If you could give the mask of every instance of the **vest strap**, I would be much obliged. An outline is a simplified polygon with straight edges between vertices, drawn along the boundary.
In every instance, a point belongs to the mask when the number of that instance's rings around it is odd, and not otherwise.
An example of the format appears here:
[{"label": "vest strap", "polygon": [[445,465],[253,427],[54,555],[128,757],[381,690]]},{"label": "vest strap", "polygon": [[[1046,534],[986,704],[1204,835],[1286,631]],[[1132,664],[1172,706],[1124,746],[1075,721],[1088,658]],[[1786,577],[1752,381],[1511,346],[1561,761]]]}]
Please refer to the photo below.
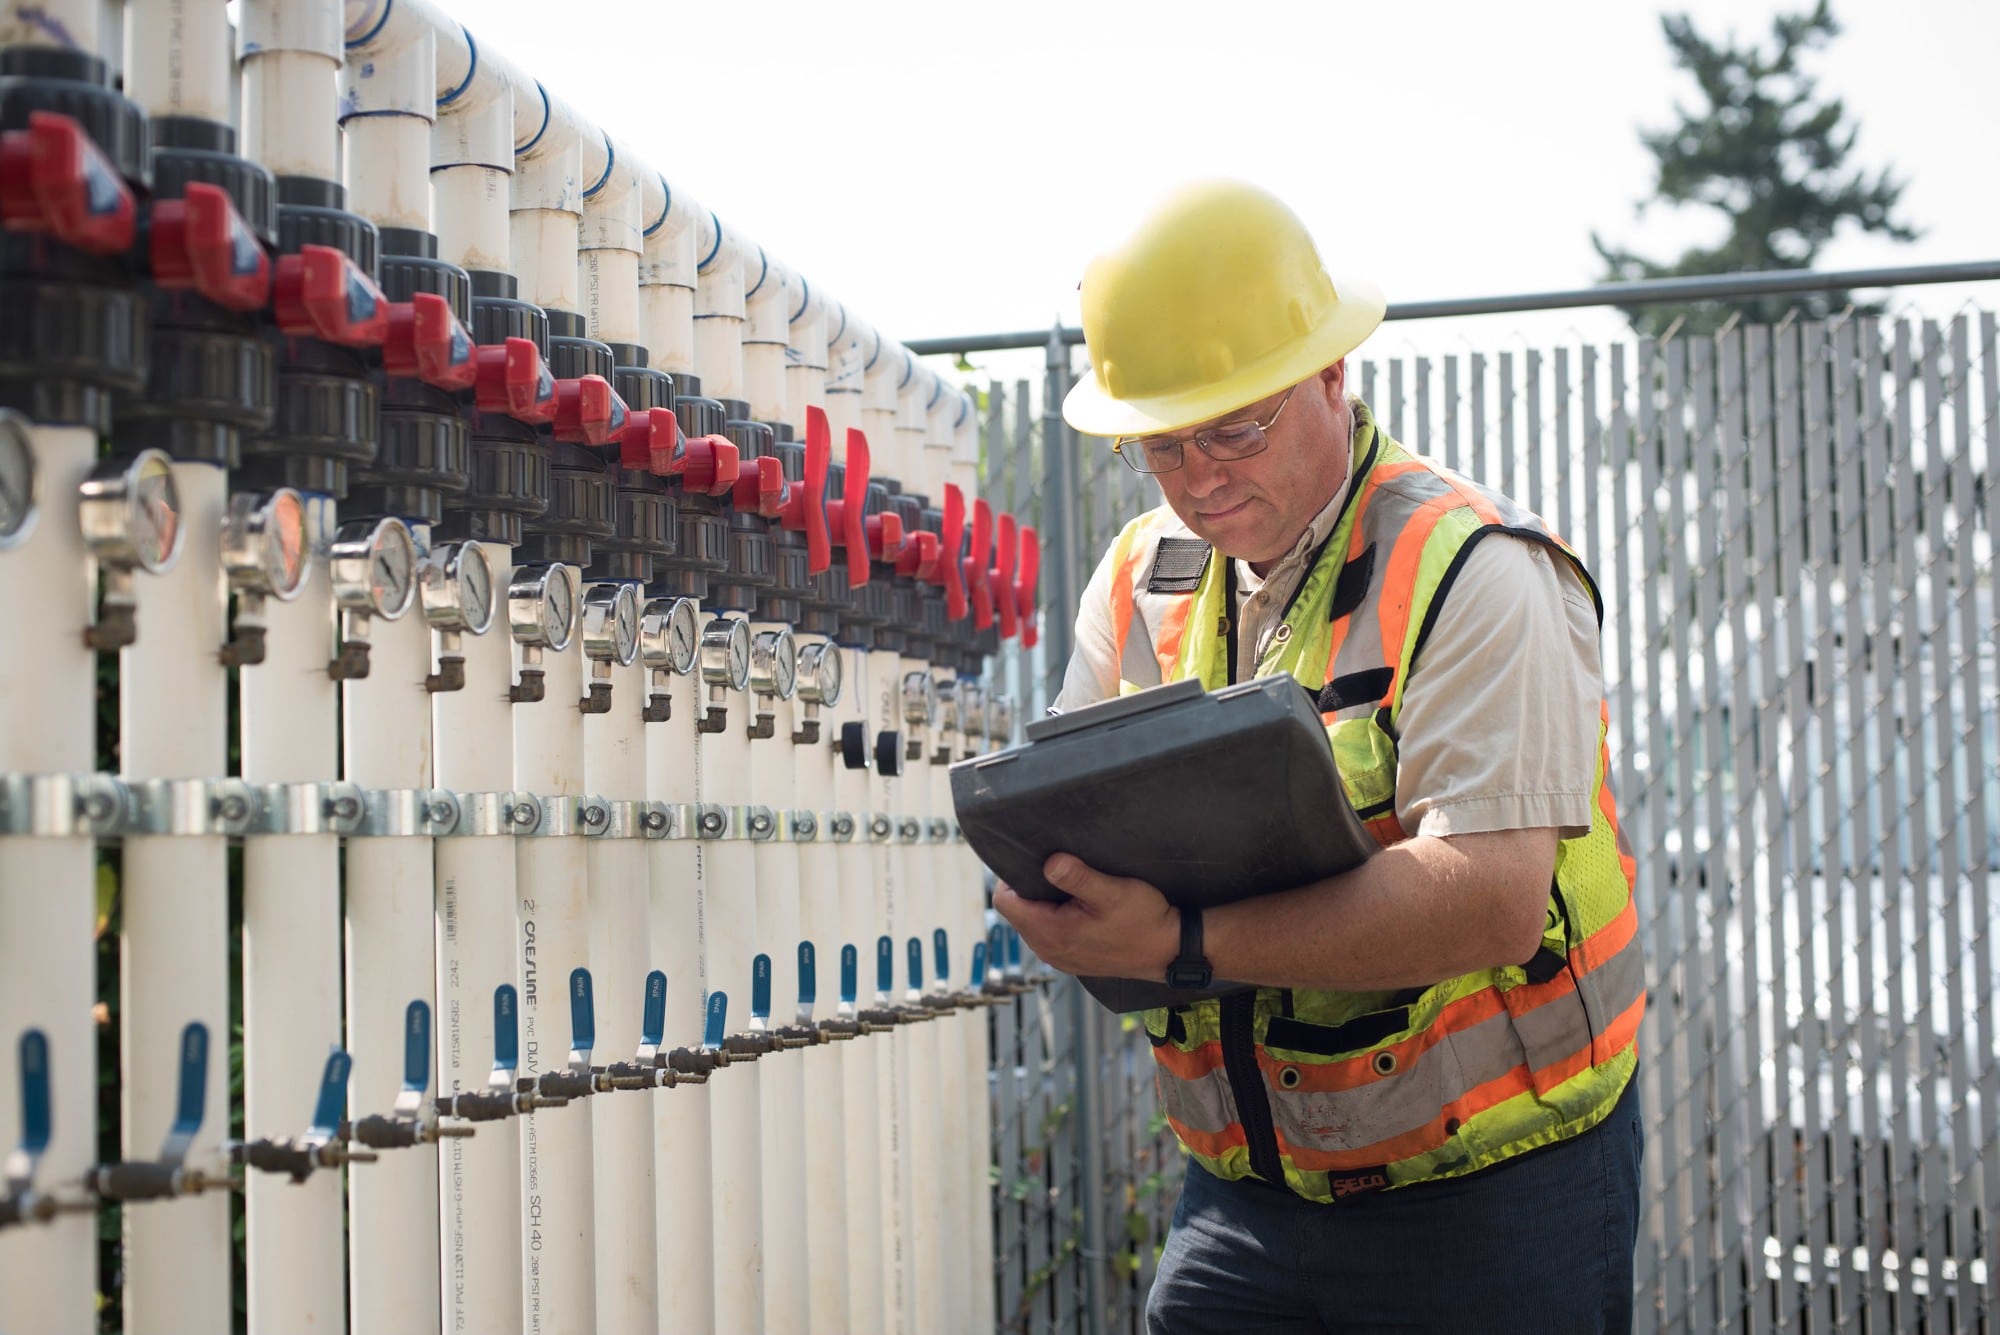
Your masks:
[{"label": "vest strap", "polygon": [[1192,593],[1197,590],[1212,554],[1211,545],[1194,538],[1163,537],[1158,540],[1156,555],[1148,580],[1147,592],[1157,594],[1173,594]]}]

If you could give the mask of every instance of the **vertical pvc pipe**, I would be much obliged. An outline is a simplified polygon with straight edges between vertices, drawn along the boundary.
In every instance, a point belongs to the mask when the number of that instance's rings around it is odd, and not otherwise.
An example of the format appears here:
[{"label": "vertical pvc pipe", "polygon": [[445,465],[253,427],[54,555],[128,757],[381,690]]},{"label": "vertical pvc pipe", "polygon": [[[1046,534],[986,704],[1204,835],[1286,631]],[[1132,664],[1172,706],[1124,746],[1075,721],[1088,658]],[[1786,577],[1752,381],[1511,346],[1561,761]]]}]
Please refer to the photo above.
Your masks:
[{"label": "vertical pvc pipe", "polygon": [[[764,1056],[757,1065],[761,1086],[761,1206],[764,1277],[764,1329],[772,1335],[804,1335],[808,1328],[808,1238],[805,1193],[807,1171],[804,1054],[782,1049]],[[792,1024],[798,1005],[797,949],[801,939],[800,860],[793,842],[773,840],[754,844],[757,938],[771,962],[771,1022],[774,1028]],[[772,808],[780,822],[786,821],[796,797],[793,701],[770,697],[754,697],[757,711],[773,711],[772,736],[751,741],[750,776],[755,803]],[[789,630],[784,623],[754,621],[753,634]]]},{"label": "vertical pvc pipe", "polygon": [[[785,289],[789,341],[785,373],[788,414],[784,420],[803,423],[807,407],[826,407],[829,356],[827,306],[819,292],[796,270],[787,270]],[[835,438],[844,440],[844,426],[830,424]]]},{"label": "vertical pvc pipe", "polygon": [[[496,987],[520,983],[516,939],[517,883],[513,835],[493,832],[437,840],[437,1087],[442,1095],[484,1089],[494,1060],[493,998]],[[445,1140],[438,1153],[442,1205],[440,1251],[443,1329],[449,1332],[513,1331],[523,1329],[520,1133],[516,1119],[480,1123],[473,1138]],[[437,785],[463,795],[471,808],[502,808],[513,787],[513,723],[508,693],[514,670],[513,644],[499,624],[487,634],[463,640],[467,689],[434,696],[433,719]],[[497,587],[504,589],[512,571],[512,551],[502,544],[484,544]]]},{"label": "vertical pvc pipe", "polygon": [[[216,1036],[229,1034],[227,935],[227,841],[220,833],[128,836],[123,852],[121,953],[122,1153],[128,1159],[153,1160],[175,1118],[180,1031],[197,1020]],[[174,464],[181,505],[184,547],[176,566],[137,585],[139,640],[121,652],[120,699],[122,772],[129,781],[220,778],[225,772],[227,678],[216,651],[226,639],[220,549],[227,476],[209,464]],[[138,1204],[123,1210],[126,1332],[131,1335],[226,1329],[231,1319],[230,1207],[223,1192]],[[228,1064],[218,1055],[208,1066],[206,1118],[189,1152],[189,1162],[219,1173],[229,1107]]]},{"label": "vertical pvc pipe", "polygon": [[[522,1126],[522,1276],[526,1329],[538,1332],[589,1332],[595,1324],[592,1115],[572,1107],[533,1115]],[[567,982],[574,968],[589,968],[588,858],[577,838],[557,836],[520,839],[517,861],[521,969],[522,1075],[529,1078],[565,1064],[571,1029]],[[522,299],[548,309],[576,312],[581,308],[578,254],[586,141],[567,125],[551,119],[528,150],[517,155],[510,209],[513,263]],[[583,718],[575,706],[583,692],[583,653],[580,639],[562,652],[543,655],[547,698],[514,707],[515,788],[534,795],[569,795],[583,792]],[[600,136],[595,141],[599,167],[607,156]],[[522,110],[517,94],[517,135]]]},{"label": "vertical pvc pipe", "polygon": [[860,335],[860,322],[851,319],[844,305],[826,298],[825,334],[828,352],[824,402],[837,451],[842,447],[849,429],[863,427],[861,407],[865,386],[865,353]]},{"label": "vertical pvc pipe", "polygon": [[698,260],[694,317],[695,367],[701,377],[704,394],[710,398],[740,400],[745,398],[743,328],[746,317],[744,244],[710,213],[708,235],[710,246]]},{"label": "vertical pvc pipe", "polygon": [[896,397],[895,431],[896,435],[895,459],[901,471],[889,474],[903,481],[905,491],[920,494],[925,491],[923,469],[924,456],[923,449],[928,435],[927,408],[931,387],[925,378],[930,374],[909,351],[896,343],[885,347],[884,356],[894,355],[898,368],[893,375]]},{"label": "vertical pvc pipe", "polygon": [[[231,100],[230,33],[226,6],[221,0],[177,4],[141,3],[127,5],[124,14],[124,45],[127,56],[125,93],[152,117],[192,117],[226,125],[234,122]],[[326,114],[322,108],[315,115],[323,122]]]},{"label": "vertical pvc pipe", "polygon": [[[710,1204],[713,1162],[710,1120],[711,1091],[716,1083],[744,1074],[733,1069],[715,1071],[709,1084],[684,1086],[653,1096],[653,1117],[658,1294],[662,1315],[671,1313],[670,1326],[694,1331],[715,1330],[713,1225]],[[704,846],[682,822],[670,838],[647,843],[652,961],[668,975],[665,1040],[667,1047],[697,1047],[702,1038],[707,987]],[[686,811],[705,798],[703,765],[704,739],[695,726],[702,713],[702,691],[697,674],[671,678],[669,719],[648,725],[645,734],[647,798]]]},{"label": "vertical pvc pipe", "polygon": [[[0,1026],[0,1147],[21,1144],[18,1045],[23,1031],[37,1028],[49,1039],[52,1133],[33,1185],[40,1191],[77,1179],[96,1157],[97,1037],[91,1017],[95,999],[95,844],[87,834],[0,836]],[[77,492],[95,462],[98,438],[89,427],[28,427],[28,447],[35,467],[37,516],[17,546],[0,553],[0,623],[23,629],[0,642],[0,697],[16,706],[0,734],[0,773],[79,776],[95,770],[96,658],[81,639],[94,597],[94,577],[78,519]],[[0,1245],[0,1329],[80,1335],[96,1330],[96,1216],[87,1212],[63,1215],[45,1225],[12,1229]]]},{"label": "vertical pvc pipe", "polygon": [[[441,1030],[436,999],[435,868],[432,838],[415,835],[349,840],[345,850],[347,1044],[354,1059],[348,1101],[350,1119],[389,1113],[401,1089],[407,1006],[418,999],[431,1009],[433,1034]],[[397,1335],[432,1335],[440,1329],[438,1150],[434,1143],[391,1151],[348,1174],[349,1302],[353,1330]],[[369,677],[343,683],[345,778],[364,789],[411,790],[433,787],[431,698],[424,685],[432,669],[432,632],[418,610],[374,629]],[[474,639],[506,635],[502,627]]]},{"label": "vertical pvc pipe", "polygon": [[713,215],[661,178],[662,212],[646,220],[640,275],[640,323],[654,366],[671,374],[692,373],[695,365],[694,314],[698,263],[714,233]]},{"label": "vertical pvc pipe", "polygon": [[432,224],[430,160],[433,126],[436,119],[436,42],[434,33],[425,27],[400,47],[343,67],[340,124],[345,137],[345,181],[350,208],[379,225],[430,232]]},{"label": "vertical pvc pipe", "polygon": [[243,78],[243,152],[279,176],[295,175],[324,180],[340,180],[337,124],[330,110],[336,105],[338,75],[344,51],[344,21],[340,0],[245,0],[240,11],[238,48]]},{"label": "vertical pvc pipe", "polygon": [[430,155],[434,213],[441,257],[469,270],[507,272],[511,264],[509,199],[514,150],[512,89],[502,80],[474,76],[470,83],[440,98]]},{"label": "vertical pvc pipe", "polygon": [[[913,1330],[917,1281],[910,1252],[914,1173],[919,1169],[910,1140],[913,1083],[920,1049],[930,1047],[914,1037],[918,1026],[902,1026],[882,1036],[883,1048],[878,1080],[878,1139],[881,1173],[885,1330]],[[906,946],[911,934],[910,909],[905,899],[906,860],[894,842],[901,793],[898,779],[872,771],[868,803],[874,867],[874,934],[890,937],[894,970],[892,999],[899,1002],[906,989]],[[868,655],[868,734],[871,740],[886,732],[903,732],[900,702],[901,656],[893,649],[871,649]]]},{"label": "vertical pvc pipe", "polygon": [[[842,1108],[846,1139],[850,1330],[857,1332],[890,1330],[884,1283],[887,1235],[880,1128],[885,1119],[879,1081],[891,1036],[873,1033],[848,1044],[844,1059]],[[875,912],[876,854],[868,829],[872,795],[869,772],[847,766],[830,747],[828,757],[833,797],[836,870],[839,882],[841,947],[857,951],[861,1006],[869,1005],[873,997],[876,942],[883,930]],[[828,726],[835,737],[845,725],[869,726],[869,655],[865,647],[844,644],[843,697]],[[844,435],[835,435],[836,448],[844,448]]]},{"label": "vertical pvc pipe", "polygon": [[863,382],[861,424],[871,448],[875,475],[901,480],[909,475],[901,455],[901,442],[897,430],[898,386],[903,368],[899,347],[872,329],[866,329],[860,341]]},{"label": "vertical pvc pipe", "polygon": [[744,369],[744,396],[751,405],[752,419],[772,423],[788,421],[798,425],[787,410],[786,361],[790,333],[786,267],[770,259],[762,247],[746,245],[743,260],[743,277],[745,320],[742,330],[742,357]]},{"label": "vertical pvc pipe", "polygon": [[[339,837],[329,831],[248,836],[243,846],[243,983],[245,1140],[299,1136],[310,1123],[328,1049],[342,1045]],[[267,600],[266,661],[239,672],[242,776],[254,786],[322,783],[338,777],[338,689],[326,670],[335,650],[332,589],[325,561],[315,561],[300,596],[290,602]],[[245,1176],[249,1325],[254,1333],[340,1328],[346,1321],[341,1181],[337,1172],[317,1172],[303,1182],[250,1169]]]}]

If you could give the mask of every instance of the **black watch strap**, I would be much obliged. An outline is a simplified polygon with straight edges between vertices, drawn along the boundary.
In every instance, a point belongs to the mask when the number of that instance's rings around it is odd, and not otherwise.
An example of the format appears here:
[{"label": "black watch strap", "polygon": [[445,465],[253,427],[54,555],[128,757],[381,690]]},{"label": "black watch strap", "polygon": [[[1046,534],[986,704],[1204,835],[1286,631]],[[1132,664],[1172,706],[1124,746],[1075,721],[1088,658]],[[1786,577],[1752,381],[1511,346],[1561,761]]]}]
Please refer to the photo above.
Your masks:
[{"label": "black watch strap", "polygon": [[1208,987],[1212,981],[1212,969],[1204,954],[1202,912],[1198,906],[1181,906],[1179,910],[1181,927],[1179,955],[1168,966],[1165,978],[1166,985],[1179,989],[1200,989]]}]

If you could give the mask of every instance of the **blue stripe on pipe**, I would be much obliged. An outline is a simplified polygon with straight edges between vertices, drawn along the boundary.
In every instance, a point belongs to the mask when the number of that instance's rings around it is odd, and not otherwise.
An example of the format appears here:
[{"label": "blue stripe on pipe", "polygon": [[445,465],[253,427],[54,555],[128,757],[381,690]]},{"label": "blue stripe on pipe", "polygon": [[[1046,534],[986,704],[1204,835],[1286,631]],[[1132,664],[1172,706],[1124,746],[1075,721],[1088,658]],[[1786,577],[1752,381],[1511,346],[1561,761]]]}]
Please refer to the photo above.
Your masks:
[{"label": "blue stripe on pipe", "polygon": [[603,136],[607,153],[607,162],[603,174],[597,182],[583,190],[583,197],[587,199],[599,193],[608,181],[615,167],[615,148],[607,132]]},{"label": "blue stripe on pipe", "polygon": [[357,38],[350,38],[345,41],[345,49],[350,50],[366,45],[378,36],[386,25],[393,11],[395,0],[386,0],[379,19],[367,33]]},{"label": "blue stripe on pipe", "polygon": [[983,941],[975,943],[972,953],[969,981],[971,988],[975,990],[981,989],[985,983],[987,967],[987,944]]},{"label": "blue stripe on pipe", "polygon": [[746,300],[760,290],[769,275],[769,269],[768,256],[760,245],[758,251],[761,266],[756,283],[747,288],[745,292]]},{"label": "blue stripe on pipe", "polygon": [[922,992],[924,975],[923,968],[923,948],[921,938],[913,936],[908,939],[906,953],[909,989],[914,992]]},{"label": "blue stripe on pipe", "polygon": [[478,67],[479,59],[476,41],[470,31],[460,24],[461,33],[467,45],[469,58],[467,73],[459,86],[436,98],[435,106],[440,110],[448,106],[464,93],[474,81]]},{"label": "blue stripe on pipe", "polygon": [[800,284],[801,297],[798,309],[790,314],[788,318],[788,323],[794,323],[801,318],[811,303],[810,284],[802,275],[799,280]]},{"label": "blue stripe on pipe", "polygon": [[532,138],[525,144],[517,144],[515,151],[517,158],[533,149],[545,134],[552,117],[551,104],[545,88],[538,79],[535,84],[537,91],[541,96],[543,111],[542,123]]},{"label": "blue stripe on pipe", "polygon": [[663,192],[663,205],[659,217],[643,229],[642,235],[650,236],[664,224],[671,211],[672,205],[671,189],[663,174],[656,172],[656,177],[659,181]]},{"label": "blue stripe on pipe", "polygon": [[711,264],[722,247],[723,239],[723,228],[717,215],[711,209],[710,214],[715,231],[715,243],[708,255],[698,261],[697,268],[698,272],[704,271]]}]

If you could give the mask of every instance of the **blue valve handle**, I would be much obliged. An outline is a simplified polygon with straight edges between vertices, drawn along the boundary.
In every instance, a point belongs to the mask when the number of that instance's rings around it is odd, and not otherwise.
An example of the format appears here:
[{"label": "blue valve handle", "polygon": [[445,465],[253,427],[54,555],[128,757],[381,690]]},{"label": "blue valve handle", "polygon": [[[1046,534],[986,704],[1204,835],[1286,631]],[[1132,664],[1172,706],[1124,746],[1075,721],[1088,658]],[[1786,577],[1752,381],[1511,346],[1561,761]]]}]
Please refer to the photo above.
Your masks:
[{"label": "blue valve handle", "polygon": [[403,1089],[421,1096],[428,1086],[430,1077],[430,1009],[426,1001],[419,999],[412,1001],[406,1009]]},{"label": "blue valve handle", "polygon": [[591,976],[587,968],[579,967],[572,970],[569,985],[570,1013],[572,1032],[571,1048],[573,1060],[579,1058],[587,1064],[595,1039],[594,1014],[594,1000]]},{"label": "blue valve handle", "polygon": [[970,987],[975,990],[983,988],[986,979],[987,963],[987,945],[983,940],[973,945],[970,969]]},{"label": "blue valve handle", "polygon": [[921,994],[923,987],[923,946],[921,938],[913,936],[908,939],[906,952],[909,992],[914,995]]},{"label": "blue valve handle", "polygon": [[842,945],[840,957],[840,999],[843,1005],[851,1007],[856,1003],[858,996],[858,950],[853,944]]},{"label": "blue valve handle", "polygon": [[770,1015],[773,980],[771,959],[769,955],[760,953],[753,958],[752,991],[750,1009],[753,1021],[767,1021]]},{"label": "blue valve handle", "polygon": [[877,991],[879,999],[886,1001],[894,987],[894,948],[892,936],[884,935],[879,938],[877,945]]},{"label": "blue valve handle", "polygon": [[797,950],[798,973],[798,1000],[802,1011],[809,1012],[816,999],[816,953],[812,941],[801,941]]},{"label": "blue valve handle", "polygon": [[180,1043],[180,1067],[176,1117],[162,1146],[160,1163],[177,1165],[184,1159],[201,1125],[205,1112],[206,1078],[209,1054],[209,1033],[206,1024],[195,1020],[184,1027]]},{"label": "blue valve handle", "polygon": [[323,1144],[332,1140],[337,1133],[345,1100],[345,1091],[353,1064],[351,1055],[336,1047],[330,1053],[324,1068],[313,1117],[305,1136],[306,1142]]},{"label": "blue valve handle", "polygon": [[513,1073],[518,1069],[519,1057],[518,1011],[516,990],[511,984],[502,984],[494,990],[494,1010],[495,1084],[501,1083],[503,1074],[505,1083],[511,1088]]},{"label": "blue valve handle", "polygon": [[6,1186],[11,1194],[23,1191],[28,1187],[37,1162],[48,1146],[52,1133],[52,1100],[47,1034],[38,1029],[29,1029],[22,1034],[19,1044],[22,1131],[18,1155],[9,1157]]},{"label": "blue valve handle", "polygon": [[722,1047],[726,1033],[726,1016],[727,998],[725,993],[718,990],[710,993],[707,1004],[706,1021],[703,1043],[704,1050],[717,1050]]},{"label": "blue valve handle", "polygon": [[1019,972],[1022,965],[1022,940],[1018,932],[1010,927],[1006,931],[1006,943],[1007,965],[1010,972]]},{"label": "blue valve handle", "polygon": [[941,988],[949,978],[949,942],[947,929],[940,927],[933,932],[934,960],[934,978]]},{"label": "blue valve handle", "polygon": [[647,974],[641,1038],[642,1046],[656,1050],[663,1042],[664,1032],[667,978],[663,971],[655,970]]}]

